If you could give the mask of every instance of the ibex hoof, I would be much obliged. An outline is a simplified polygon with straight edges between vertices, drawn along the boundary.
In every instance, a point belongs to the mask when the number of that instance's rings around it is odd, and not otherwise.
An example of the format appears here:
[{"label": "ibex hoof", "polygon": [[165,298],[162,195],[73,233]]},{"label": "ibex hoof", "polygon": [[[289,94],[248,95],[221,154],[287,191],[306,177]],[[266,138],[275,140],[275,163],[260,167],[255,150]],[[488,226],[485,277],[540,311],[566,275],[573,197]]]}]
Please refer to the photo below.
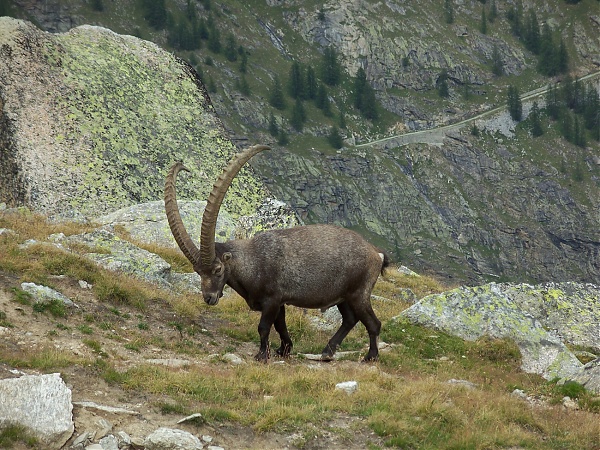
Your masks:
[{"label": "ibex hoof", "polygon": [[254,359],[259,362],[264,363],[268,363],[269,357],[268,353],[262,353],[260,352],[255,355]]}]

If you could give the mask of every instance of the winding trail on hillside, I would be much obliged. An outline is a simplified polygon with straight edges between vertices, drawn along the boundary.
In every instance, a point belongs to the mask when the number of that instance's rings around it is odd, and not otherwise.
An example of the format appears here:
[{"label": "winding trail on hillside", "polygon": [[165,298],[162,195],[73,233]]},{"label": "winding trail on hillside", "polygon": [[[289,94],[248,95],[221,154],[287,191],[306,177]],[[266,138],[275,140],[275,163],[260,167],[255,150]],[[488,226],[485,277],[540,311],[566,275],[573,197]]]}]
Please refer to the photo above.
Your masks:
[{"label": "winding trail on hillside", "polygon": [[[478,120],[506,111],[507,107],[504,105],[490,109],[470,118],[454,123],[435,128],[422,130],[391,136],[365,143],[355,145],[356,148],[373,147],[386,149],[398,147],[410,144],[419,143],[438,145],[442,144],[448,132],[456,131]],[[543,95],[548,91],[547,86],[527,92],[521,96],[521,101],[526,102]],[[583,81],[600,77],[600,71],[596,71],[577,79],[579,81]]]}]

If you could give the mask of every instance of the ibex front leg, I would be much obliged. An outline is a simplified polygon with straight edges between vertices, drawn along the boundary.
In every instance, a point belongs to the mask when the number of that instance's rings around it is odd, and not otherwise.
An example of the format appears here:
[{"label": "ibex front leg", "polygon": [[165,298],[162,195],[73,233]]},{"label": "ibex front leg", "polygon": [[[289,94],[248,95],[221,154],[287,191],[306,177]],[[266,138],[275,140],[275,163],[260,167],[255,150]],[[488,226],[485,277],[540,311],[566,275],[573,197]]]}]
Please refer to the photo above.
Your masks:
[{"label": "ibex front leg", "polygon": [[279,304],[272,305],[268,305],[269,302],[265,302],[268,304],[263,306],[261,313],[261,318],[259,322],[258,329],[260,340],[260,346],[259,351],[255,356],[256,361],[267,363],[270,356],[269,339],[270,331],[279,313],[280,309]]}]

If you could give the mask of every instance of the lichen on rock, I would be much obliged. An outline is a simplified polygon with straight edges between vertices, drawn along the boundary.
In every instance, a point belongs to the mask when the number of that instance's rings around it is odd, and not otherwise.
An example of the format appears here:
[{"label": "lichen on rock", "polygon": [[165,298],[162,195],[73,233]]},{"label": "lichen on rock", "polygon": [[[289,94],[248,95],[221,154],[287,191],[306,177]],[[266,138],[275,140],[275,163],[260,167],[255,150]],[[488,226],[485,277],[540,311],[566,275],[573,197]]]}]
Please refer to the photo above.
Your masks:
[{"label": "lichen on rock", "polygon": [[[4,111],[11,119],[9,155],[2,156],[17,166],[13,180],[2,180],[5,186],[17,184],[23,188],[23,199],[13,199],[8,192],[1,192],[3,200],[14,202],[22,201],[39,211],[52,215],[67,210],[77,210],[87,216],[96,216],[128,205],[161,199],[165,176],[172,163],[181,159],[192,172],[191,176],[181,177],[177,190],[181,199],[205,199],[213,182],[235,152],[195,71],[186,63],[152,43],[130,36],[122,36],[103,28],[84,25],[61,35],[46,33],[25,22],[9,18],[0,18],[0,45],[8,56],[0,61],[0,79],[3,85]],[[234,215],[251,214],[266,195],[264,188],[249,168],[243,168],[234,183],[223,205]]]},{"label": "lichen on rock", "polygon": [[[483,336],[495,338],[510,338],[516,342],[522,353],[522,369],[527,372],[537,373],[548,379],[559,378],[569,378],[580,372],[583,366],[566,346],[565,342],[581,345],[583,343],[600,349],[598,326],[600,291],[597,286],[572,283],[552,283],[536,286],[492,283],[475,287],[462,287],[440,294],[430,295],[404,311],[401,315],[415,323],[439,329],[447,333],[469,340],[475,340]],[[556,307],[558,301],[562,306]]]}]

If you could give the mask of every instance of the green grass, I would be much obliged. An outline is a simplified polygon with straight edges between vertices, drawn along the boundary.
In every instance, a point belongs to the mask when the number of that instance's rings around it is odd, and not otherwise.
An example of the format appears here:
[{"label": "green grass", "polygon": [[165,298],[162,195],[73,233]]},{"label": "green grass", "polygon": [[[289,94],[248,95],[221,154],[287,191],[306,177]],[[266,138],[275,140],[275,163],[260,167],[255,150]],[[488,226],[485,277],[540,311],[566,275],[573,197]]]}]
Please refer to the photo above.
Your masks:
[{"label": "green grass", "polygon": [[31,436],[29,432],[25,427],[18,425],[8,425],[0,428],[0,448],[13,448],[16,444],[20,443],[24,445],[28,448],[38,448],[38,441],[35,437]]}]

